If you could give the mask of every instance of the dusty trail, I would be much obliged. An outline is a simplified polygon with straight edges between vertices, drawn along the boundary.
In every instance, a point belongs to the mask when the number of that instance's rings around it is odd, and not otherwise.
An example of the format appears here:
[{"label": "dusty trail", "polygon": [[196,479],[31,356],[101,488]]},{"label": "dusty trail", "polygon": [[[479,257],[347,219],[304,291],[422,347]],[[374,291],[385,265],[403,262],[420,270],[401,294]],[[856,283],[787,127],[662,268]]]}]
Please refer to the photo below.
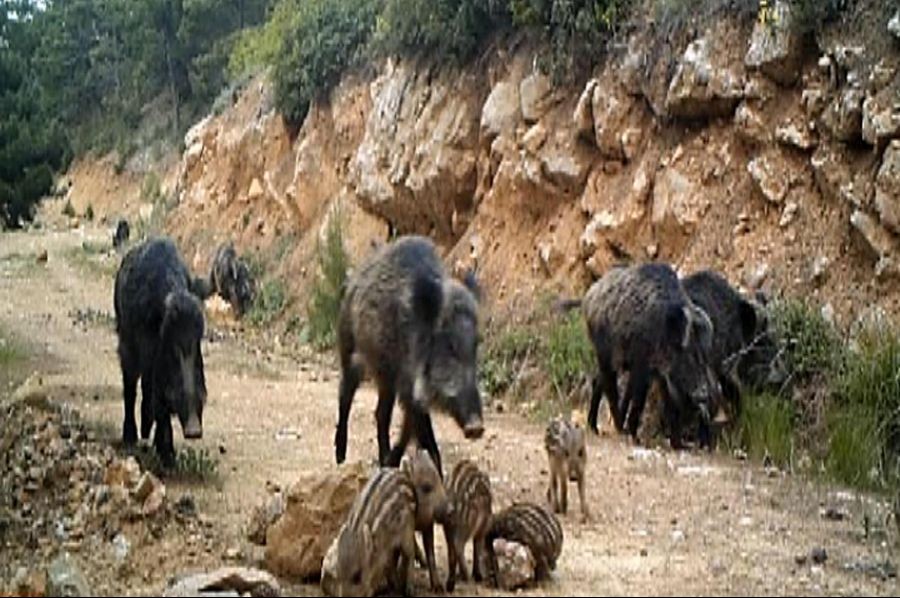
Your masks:
[{"label": "dusty trail", "polygon": [[[760,468],[724,456],[638,449],[618,437],[589,438],[588,494],[594,519],[586,524],[573,512],[564,521],[566,540],[556,578],[531,595],[858,594],[898,595],[897,581],[848,570],[845,565],[897,561],[893,523],[885,529],[882,504],[797,478],[767,475]],[[264,496],[267,480],[286,486],[302,473],[332,467],[337,375],[333,369],[256,346],[232,334],[215,334],[218,340],[204,343],[210,401],[204,415],[205,435],[200,444],[219,455],[220,485],[169,484],[170,500],[192,492],[200,512],[217,531],[205,547],[185,553],[182,546],[150,543],[136,548],[148,565],[128,579],[93,564],[88,554],[77,555],[98,592],[144,594],[161,591],[172,574],[222,563],[223,550],[238,546],[251,564],[260,552],[243,540],[243,527],[253,506]],[[94,310],[112,315],[112,279],[118,257],[84,250],[82,244],[108,243],[106,230],[90,228],[87,232],[46,230],[0,234],[0,325],[45,354],[36,365],[54,398],[71,404],[111,443],[118,439],[122,419],[121,390],[112,323],[101,316],[96,322],[73,323],[74,310]],[[540,426],[517,415],[489,412],[485,440],[468,443],[450,420],[438,417],[437,432],[448,469],[459,457],[472,457],[491,473],[499,507],[516,497],[542,501],[548,477]],[[376,393],[367,385],[359,392],[351,421],[349,459],[370,459],[376,452],[373,416]],[[826,548],[829,557],[824,567],[797,564],[796,558],[819,546]],[[819,511],[833,506],[849,513],[842,521],[826,520]],[[292,593],[317,594],[316,586],[291,586]],[[863,516],[874,522],[869,538],[864,535]],[[480,593],[484,590],[464,584],[458,594]],[[47,264],[37,264],[36,255],[46,248]],[[176,432],[176,450],[185,443]]]}]

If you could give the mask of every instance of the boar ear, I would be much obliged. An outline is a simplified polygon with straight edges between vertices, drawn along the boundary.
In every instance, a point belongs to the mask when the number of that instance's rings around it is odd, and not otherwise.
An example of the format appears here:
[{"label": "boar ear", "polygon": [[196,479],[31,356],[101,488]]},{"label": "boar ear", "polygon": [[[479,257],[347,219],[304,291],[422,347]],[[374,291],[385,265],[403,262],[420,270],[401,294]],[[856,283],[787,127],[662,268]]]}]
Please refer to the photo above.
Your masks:
[{"label": "boar ear", "polygon": [[426,449],[418,448],[416,452],[417,460],[431,467],[434,467],[434,463],[429,452]]},{"label": "boar ear", "polygon": [[672,304],[667,308],[666,315],[666,338],[672,346],[677,347],[686,348],[690,343],[690,322],[688,308],[677,304]]},{"label": "boar ear", "polygon": [[477,280],[475,269],[468,269],[464,275],[463,279],[463,283],[467,289],[471,292],[477,301],[480,302],[482,295],[481,288]]},{"label": "boar ear", "polygon": [[756,308],[752,304],[745,300],[741,300],[738,305],[738,312],[744,339],[749,342],[756,336],[757,328],[758,324]]},{"label": "boar ear", "polygon": [[400,461],[399,468],[402,473],[412,476],[412,463],[409,454],[404,454]]}]

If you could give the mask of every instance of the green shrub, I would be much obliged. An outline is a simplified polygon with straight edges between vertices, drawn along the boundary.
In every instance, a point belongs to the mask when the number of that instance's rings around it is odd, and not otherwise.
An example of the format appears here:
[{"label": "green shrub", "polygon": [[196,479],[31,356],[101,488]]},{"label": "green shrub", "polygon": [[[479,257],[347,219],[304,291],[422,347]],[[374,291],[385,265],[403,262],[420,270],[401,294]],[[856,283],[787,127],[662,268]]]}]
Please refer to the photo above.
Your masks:
[{"label": "green shrub", "polygon": [[541,337],[528,327],[506,329],[489,336],[484,345],[484,354],[479,363],[479,376],[484,390],[491,396],[499,396],[507,392],[511,389],[524,362],[529,359],[536,358],[541,351]]},{"label": "green shrub", "polygon": [[836,382],[827,417],[830,440],[826,463],[828,471],[839,481],[865,487],[897,484],[900,464],[900,338],[892,328],[863,331],[858,338],[856,350],[849,352]]},{"label": "green shrub", "polygon": [[[151,447],[140,447],[129,451],[136,459],[143,470],[152,472],[159,476],[164,476],[168,480],[176,480],[182,482],[208,482],[218,480],[219,470],[219,462],[217,457],[205,448],[196,449],[187,445],[178,449],[175,456],[175,466],[171,469],[164,468],[155,450]],[[115,437],[115,433],[110,431],[104,431],[98,434],[102,437]]]},{"label": "green shrub", "polygon": [[817,33],[828,23],[836,19],[845,10],[850,7],[848,0],[789,0],[793,14],[792,26],[802,33]]},{"label": "green shrub", "polygon": [[248,28],[241,32],[236,39],[230,55],[227,70],[230,79],[234,80],[253,74],[273,64],[282,50],[282,43],[292,22],[293,16],[297,9],[298,0],[280,0],[275,6],[270,16],[266,22],[256,27]]},{"label": "green shrub", "polygon": [[163,200],[164,198],[159,177],[154,173],[148,173],[145,177],[142,183],[141,192],[141,196],[144,201],[150,202],[155,204]]},{"label": "green shrub", "polygon": [[91,221],[93,221],[94,217],[94,213],[93,209],[92,204],[88,204],[87,208],[86,208],[84,216],[86,220]]},{"label": "green shrub", "polygon": [[6,334],[4,330],[0,329],[0,364],[5,368],[10,368],[13,363],[24,360],[26,356],[25,352],[15,341],[10,335]]},{"label": "green shrub", "polygon": [[306,0],[296,5],[291,21],[282,40],[281,49],[275,61],[274,68],[275,99],[276,105],[287,122],[298,127],[305,117],[310,104],[315,98],[327,93],[337,83],[344,70],[356,60],[359,52],[367,43],[375,26],[376,11],[379,3],[375,0]]},{"label": "green shrub", "polygon": [[840,369],[844,354],[842,342],[833,326],[822,316],[820,311],[802,301],[794,300],[783,300],[775,303],[772,308],[772,324],[774,333],[780,345],[789,377],[793,383],[807,383],[814,377],[823,375],[828,379]]},{"label": "green shrub", "polygon": [[311,292],[311,296],[308,307],[309,337],[313,344],[321,350],[333,346],[336,341],[337,325],[343,293],[350,264],[343,237],[343,220],[341,211],[338,206],[331,215],[326,228],[324,242],[320,242],[317,248],[317,260],[319,271]]},{"label": "green shrub", "polygon": [[738,442],[753,459],[760,460],[768,456],[774,464],[783,467],[790,464],[794,447],[794,412],[791,402],[783,397],[773,394],[744,395],[742,411],[735,434]]},{"label": "green shrub", "polygon": [[383,51],[391,53],[409,53],[424,52],[441,57],[451,57],[461,62],[472,58],[481,47],[488,34],[510,23],[506,0],[387,0],[378,18],[374,44]]},{"label": "green shrub", "polygon": [[520,26],[537,28],[542,32],[547,49],[540,57],[540,65],[543,71],[549,73],[557,83],[568,80],[578,73],[588,72],[603,53],[608,39],[626,15],[631,2],[627,0],[509,0],[514,24]]},{"label": "green shrub", "polygon": [[547,340],[546,357],[551,382],[556,390],[562,397],[566,397],[576,388],[578,384],[595,366],[594,350],[589,340],[584,322],[580,312],[571,312],[565,316],[562,322],[551,327]]},{"label": "green shrub", "polygon": [[61,211],[62,215],[70,218],[75,216],[75,211],[71,202],[68,198]]},{"label": "green shrub", "polygon": [[287,302],[287,294],[281,280],[274,279],[265,282],[259,290],[255,298],[252,306],[247,315],[248,322],[256,326],[263,326],[268,324],[277,318],[285,309]]}]

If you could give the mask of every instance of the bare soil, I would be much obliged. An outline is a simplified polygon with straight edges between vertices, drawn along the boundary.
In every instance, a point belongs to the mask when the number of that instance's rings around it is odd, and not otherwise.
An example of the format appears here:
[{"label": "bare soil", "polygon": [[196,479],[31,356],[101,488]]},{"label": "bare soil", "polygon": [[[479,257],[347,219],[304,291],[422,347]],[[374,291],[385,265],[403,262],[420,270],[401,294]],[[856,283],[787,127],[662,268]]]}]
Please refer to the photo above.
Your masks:
[{"label": "bare soil", "polygon": [[[897,562],[897,533],[884,501],[785,473],[764,471],[760,466],[724,455],[639,448],[622,438],[608,434],[589,438],[589,498],[593,519],[582,522],[575,502],[564,522],[565,546],[554,578],[525,595],[746,595],[899,594],[896,577],[883,579],[870,570],[884,561]],[[211,338],[203,346],[209,395],[203,439],[196,442],[219,457],[219,480],[203,484],[167,481],[169,502],[189,492],[197,503],[202,530],[179,532],[177,527],[158,537],[148,534],[133,538],[128,568],[110,567],[108,558],[90,549],[73,553],[98,594],[152,595],[161,592],[173,575],[226,564],[226,554],[253,566],[262,553],[243,538],[252,508],[265,497],[267,482],[288,486],[301,474],[332,469],[338,374],[328,360],[289,350],[260,331],[243,331],[210,315]],[[114,253],[84,250],[109,241],[105,228],[47,229],[0,234],[0,330],[26,341],[36,357],[28,362],[53,399],[77,409],[101,441],[117,447],[122,418],[121,385],[112,321],[101,314],[112,314],[113,276],[119,257]],[[541,425],[518,414],[490,412],[486,416],[487,436],[478,442],[467,442],[449,418],[436,417],[437,433],[448,470],[461,457],[473,458],[491,474],[498,509],[514,499],[544,500],[548,477]],[[376,452],[374,422],[375,392],[365,385],[357,396],[351,422],[349,459],[372,460]],[[0,582],[8,583],[17,566],[51,558],[56,547],[50,539],[24,563],[18,561],[24,552],[12,538],[13,550],[0,554]],[[824,565],[797,561],[819,546],[828,552]],[[293,594],[318,595],[318,586],[285,583]],[[464,584],[458,594],[492,595],[487,589]],[[822,516],[828,507],[846,513],[840,521]],[[90,310],[101,317],[79,319],[77,310]],[[418,571],[417,591],[425,591],[425,575]],[[46,263],[36,261],[43,249],[49,253]],[[187,442],[176,434],[176,450]],[[443,547],[439,547],[439,563],[445,563]]]}]

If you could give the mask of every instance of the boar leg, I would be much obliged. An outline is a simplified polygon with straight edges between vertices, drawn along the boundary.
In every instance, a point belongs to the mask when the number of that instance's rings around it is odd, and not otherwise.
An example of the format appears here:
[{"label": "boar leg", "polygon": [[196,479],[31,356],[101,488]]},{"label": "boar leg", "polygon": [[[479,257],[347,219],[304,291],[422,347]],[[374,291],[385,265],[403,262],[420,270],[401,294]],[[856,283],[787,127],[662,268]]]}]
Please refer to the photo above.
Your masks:
[{"label": "boar leg", "polygon": [[[131,446],[137,443],[137,427],[134,412],[136,397],[138,376],[136,371],[131,367],[127,360],[123,359],[122,375],[123,379],[124,404],[123,443],[127,446]],[[148,396],[145,403],[152,404]]]},{"label": "boar leg", "polygon": [[668,428],[670,443],[673,450],[679,450],[683,448],[681,428],[682,429],[680,409],[675,404],[667,389],[661,384],[663,399],[664,416],[666,420]]},{"label": "boar leg", "polygon": [[589,509],[585,500],[585,476],[583,475],[577,479],[579,495],[579,500],[582,514],[585,521],[589,521],[591,518],[590,514]]},{"label": "boar leg", "polygon": [[646,367],[638,366],[630,371],[624,404],[631,409],[627,413],[628,418],[627,427],[630,434],[636,440],[651,381],[651,372]]},{"label": "boar leg", "polygon": [[434,549],[434,533],[433,526],[430,525],[421,531],[429,574],[432,591],[437,593],[441,591],[442,587],[438,580]]},{"label": "boar leg", "polygon": [[342,370],[339,391],[339,415],[335,439],[336,461],[339,464],[343,463],[346,457],[349,416],[354,395],[361,381],[362,373],[357,365],[353,364],[351,359],[348,355],[346,359],[342,359]]},{"label": "boar leg", "polygon": [[[483,579],[483,562],[485,551],[485,535],[479,536],[475,536],[473,543],[473,580],[480,583]],[[462,563],[465,568],[465,562],[463,558]]]},{"label": "boar leg", "polygon": [[390,438],[390,427],[394,405],[396,398],[393,378],[387,375],[379,375],[377,383],[378,387],[378,403],[376,411],[377,434],[379,457],[379,465],[384,466],[389,464],[391,455]]},{"label": "boar leg", "polygon": [[159,396],[154,401],[154,407],[156,418],[156,428],[154,438],[154,443],[156,451],[164,467],[172,469],[175,465],[175,458],[171,417],[165,404]]},{"label": "boar leg", "polygon": [[145,375],[141,377],[142,400],[141,405],[141,431],[140,429],[141,438],[145,440],[149,438],[155,418],[153,410],[152,388],[151,375]]},{"label": "boar leg", "polygon": [[454,591],[458,564],[457,546],[456,538],[457,534],[453,525],[446,522],[443,526],[448,555],[448,575],[446,585],[446,592],[451,593]]},{"label": "boar leg", "polygon": [[441,458],[433,428],[432,421],[429,413],[414,407],[411,414],[413,418],[413,424],[417,438],[420,447],[425,449],[429,454],[442,480],[443,478],[443,472]]}]

